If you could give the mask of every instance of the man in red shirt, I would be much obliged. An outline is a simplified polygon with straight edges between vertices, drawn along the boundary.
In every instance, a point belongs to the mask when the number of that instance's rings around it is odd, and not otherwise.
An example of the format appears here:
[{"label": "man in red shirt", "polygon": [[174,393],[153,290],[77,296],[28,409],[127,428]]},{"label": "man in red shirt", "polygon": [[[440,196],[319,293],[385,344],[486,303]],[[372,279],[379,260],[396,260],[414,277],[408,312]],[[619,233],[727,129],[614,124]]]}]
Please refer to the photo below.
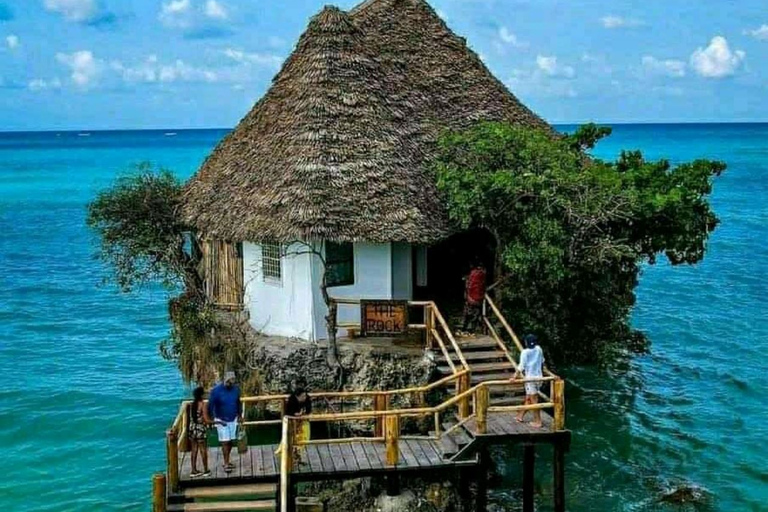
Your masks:
[{"label": "man in red shirt", "polygon": [[475,260],[469,273],[465,280],[465,299],[464,316],[462,330],[466,332],[476,329],[480,321],[483,301],[485,296],[486,286],[486,271],[480,260]]}]

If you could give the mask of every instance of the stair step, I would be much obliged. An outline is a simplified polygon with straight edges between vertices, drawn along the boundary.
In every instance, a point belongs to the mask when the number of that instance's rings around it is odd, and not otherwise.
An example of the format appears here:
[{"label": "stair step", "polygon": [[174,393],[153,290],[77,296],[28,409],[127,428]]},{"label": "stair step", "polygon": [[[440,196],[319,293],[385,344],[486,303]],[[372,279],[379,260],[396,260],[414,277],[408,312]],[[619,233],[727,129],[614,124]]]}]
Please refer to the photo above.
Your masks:
[{"label": "stair step", "polygon": [[488,337],[480,337],[478,338],[464,338],[457,341],[458,346],[463,352],[468,351],[492,348],[498,347],[497,343],[492,338]]},{"label": "stair step", "polygon": [[508,395],[503,395],[496,397],[491,397],[489,401],[489,405],[494,406],[507,406],[522,405],[525,399],[523,395],[516,396]]},{"label": "stair step", "polygon": [[[508,360],[504,362],[486,363],[469,363],[470,371],[473,375],[477,373],[483,373],[504,370],[514,371],[514,367]],[[452,373],[450,366],[438,366],[438,370],[446,375]]]},{"label": "stair step", "polygon": [[[458,444],[454,441],[453,436],[447,435],[441,435],[440,440],[438,441],[441,446],[443,456],[448,458],[454,455],[459,452],[460,448]],[[429,431],[430,436],[434,436],[435,432],[433,431]]]},{"label": "stair step", "polygon": [[477,374],[473,373],[470,377],[470,384],[473,385],[478,384],[482,382],[500,380],[508,380],[514,376],[514,372],[515,371],[511,370],[507,372],[489,373]]},{"label": "stair step", "polygon": [[[491,351],[471,351],[463,353],[464,357],[468,362],[491,359],[498,359],[505,358],[505,355],[499,350],[495,350]],[[458,355],[454,352],[449,352],[451,359],[454,363],[460,362]],[[442,363],[446,362],[446,358],[440,353],[436,359],[438,362]]]},{"label": "stair step", "polygon": [[252,511],[272,511],[276,509],[276,501],[272,500],[257,500],[255,501],[228,501],[201,503],[189,503],[170,505],[166,508],[168,512],[229,512]]},{"label": "stair step", "polygon": [[[444,433],[442,437],[448,437],[460,448],[464,447],[472,442],[472,439],[462,426],[447,434]],[[443,423],[443,428],[446,430],[452,428],[455,423],[445,422],[447,423]]]},{"label": "stair step", "polygon": [[277,486],[273,484],[246,484],[244,485],[229,485],[223,486],[193,487],[184,489],[182,493],[185,498],[195,499],[200,498],[215,498],[239,496],[247,497],[264,496],[274,496],[277,490]]}]

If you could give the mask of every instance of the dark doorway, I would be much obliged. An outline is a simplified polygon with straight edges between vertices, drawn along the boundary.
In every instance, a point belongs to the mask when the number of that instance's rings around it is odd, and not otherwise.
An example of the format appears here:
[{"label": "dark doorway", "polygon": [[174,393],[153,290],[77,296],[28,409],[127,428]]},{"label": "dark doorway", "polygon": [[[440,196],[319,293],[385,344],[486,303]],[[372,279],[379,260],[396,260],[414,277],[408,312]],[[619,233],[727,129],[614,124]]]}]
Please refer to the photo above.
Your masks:
[{"label": "dark doorway", "polygon": [[[478,257],[486,268],[488,285],[494,282],[493,270],[494,266],[495,242],[491,234],[483,229],[475,229],[456,234],[443,241],[428,248],[426,256],[427,267],[426,278],[426,286],[419,286],[418,271],[414,264],[414,299],[419,300],[434,300],[444,315],[453,319],[461,316],[464,298],[464,278],[469,272],[473,259]],[[418,258],[413,257],[415,264]]]}]

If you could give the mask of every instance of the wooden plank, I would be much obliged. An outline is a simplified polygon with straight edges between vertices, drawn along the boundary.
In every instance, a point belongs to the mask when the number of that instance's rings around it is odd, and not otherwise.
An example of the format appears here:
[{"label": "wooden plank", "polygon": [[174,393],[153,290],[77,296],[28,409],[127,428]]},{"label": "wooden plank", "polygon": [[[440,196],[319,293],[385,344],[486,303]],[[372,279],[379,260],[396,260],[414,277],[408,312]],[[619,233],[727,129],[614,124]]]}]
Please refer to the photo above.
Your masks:
[{"label": "wooden plank", "polygon": [[313,445],[308,445],[305,447],[306,451],[306,456],[308,461],[311,472],[316,473],[322,473],[324,472],[318,451],[317,446]]},{"label": "wooden plank", "polygon": [[328,444],[317,445],[318,451],[321,456],[321,460],[325,471],[329,473],[336,472],[336,468],[334,464],[332,455]]},{"label": "wooden plank", "polygon": [[248,452],[242,456],[241,477],[244,478],[252,478],[253,474],[253,454],[255,450],[256,446],[249,446]]},{"label": "wooden plank", "polygon": [[266,468],[265,473],[267,475],[275,475],[279,474],[279,463],[275,452],[277,448],[277,445],[265,445],[264,447],[263,456],[265,460],[265,464]]},{"label": "wooden plank", "polygon": [[335,443],[329,443],[328,447],[330,452],[331,456],[335,469],[335,471],[339,472],[347,470],[347,466],[342,453],[339,445]]},{"label": "wooden plank", "polygon": [[418,461],[420,467],[428,467],[432,465],[427,455],[422,448],[420,444],[414,440],[409,441],[413,441],[410,445],[413,452]]},{"label": "wooden plank", "polygon": [[371,469],[371,466],[365,453],[363,445],[362,447],[363,442],[355,442],[351,444],[351,446],[356,458],[358,466],[361,470]]},{"label": "wooden plank", "polygon": [[385,453],[384,444],[376,442],[378,443],[367,443],[364,445],[365,451],[372,468],[376,469],[380,469],[386,467]]},{"label": "wooden plank", "polygon": [[439,466],[445,463],[444,462],[441,451],[436,441],[429,440],[425,439],[426,440],[418,440],[416,441],[420,446],[427,457],[431,465],[435,466]]},{"label": "wooden plank", "polygon": [[185,453],[187,452],[181,454],[179,477],[179,481],[189,480],[191,472],[191,453]]},{"label": "wooden plank", "polygon": [[171,505],[167,508],[168,512],[229,512],[252,511],[271,511],[275,509],[277,503],[273,500],[257,500],[255,501],[212,502],[210,503],[191,503]]},{"label": "wooden plank", "polygon": [[253,447],[252,459],[253,461],[253,477],[263,477],[265,472],[265,463],[263,459],[262,445],[258,445]]},{"label": "wooden plank", "polygon": [[420,467],[418,460],[414,454],[412,449],[410,445],[413,440],[409,439],[403,439],[400,443],[401,459],[405,466],[410,467]]},{"label": "wooden plank", "polygon": [[360,467],[357,461],[354,451],[349,443],[339,444],[347,469],[353,471],[360,471]]},{"label": "wooden plank", "polygon": [[244,484],[242,485],[229,485],[205,487],[193,487],[185,489],[183,493],[184,497],[189,499],[210,498],[226,498],[247,496],[252,498],[256,496],[274,496],[276,491],[276,485],[272,484]]}]

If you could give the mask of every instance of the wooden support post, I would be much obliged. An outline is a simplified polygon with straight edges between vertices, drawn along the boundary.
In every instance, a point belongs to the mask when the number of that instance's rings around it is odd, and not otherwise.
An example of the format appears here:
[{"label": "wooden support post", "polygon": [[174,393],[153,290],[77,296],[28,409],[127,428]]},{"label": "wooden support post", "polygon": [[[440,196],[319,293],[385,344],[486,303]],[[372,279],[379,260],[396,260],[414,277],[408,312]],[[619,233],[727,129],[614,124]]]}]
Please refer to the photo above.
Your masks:
[{"label": "wooden support post", "polygon": [[487,416],[489,404],[489,388],[483,385],[478,387],[476,393],[476,421],[478,434],[487,434]]},{"label": "wooden support post", "polygon": [[284,417],[282,424],[282,438],[280,458],[280,482],[279,486],[280,490],[279,499],[280,508],[281,512],[292,512],[292,507],[291,502],[295,502],[290,475],[292,467],[292,453],[293,449],[291,432],[292,426],[288,417]]},{"label": "wooden support post", "polygon": [[166,506],[167,502],[166,493],[166,477],[164,473],[158,472],[153,475],[152,480],[152,512],[166,512],[167,508]]},{"label": "wooden support post", "polygon": [[399,458],[399,416],[395,415],[387,415],[385,421],[386,458],[387,465],[397,465]]},{"label": "wooden support post", "polygon": [[486,512],[487,510],[488,473],[489,463],[489,455],[486,448],[481,448],[478,454],[479,458],[479,462],[476,473],[476,487],[475,510],[477,512]]},{"label": "wooden support post", "polygon": [[400,495],[400,490],[399,477],[398,473],[395,472],[387,474],[386,479],[387,495],[391,497]]},{"label": "wooden support post", "polygon": [[[466,419],[470,414],[470,397],[468,396],[459,401],[458,406],[458,415],[460,419]],[[457,383],[457,394],[463,393],[469,390],[470,384],[470,377],[469,373],[465,373],[458,378]]]},{"label": "wooden support post", "polygon": [[460,504],[459,508],[460,512],[471,512],[471,496],[470,485],[471,473],[465,468],[459,470],[458,475],[458,492]]},{"label": "wooden support post", "polygon": [[424,322],[425,326],[426,336],[425,340],[426,348],[431,350],[433,347],[433,342],[432,331],[434,324],[434,317],[432,308],[431,304],[424,307]]},{"label": "wooden support post", "polygon": [[564,381],[561,379],[555,379],[552,383],[551,399],[554,405],[554,419],[552,426],[553,431],[560,431],[564,429],[565,425],[565,414]]},{"label": "wooden support post", "polygon": [[535,460],[535,446],[531,444],[524,445],[523,470],[523,512],[534,512],[534,482]]},{"label": "wooden support post", "polygon": [[[388,408],[388,396],[381,393],[374,396],[374,411],[386,411]],[[375,437],[384,437],[384,423],[385,417],[380,415],[375,418],[375,426],[374,431]]]},{"label": "wooden support post", "polygon": [[167,469],[167,485],[170,491],[174,492],[178,489],[179,477],[178,439],[177,432],[173,429],[169,429],[166,433],[167,459],[168,468]]},{"label": "wooden support post", "polygon": [[553,463],[554,477],[554,512],[565,512],[565,486],[564,463],[564,449],[561,443],[557,443],[554,447],[554,459]]}]

